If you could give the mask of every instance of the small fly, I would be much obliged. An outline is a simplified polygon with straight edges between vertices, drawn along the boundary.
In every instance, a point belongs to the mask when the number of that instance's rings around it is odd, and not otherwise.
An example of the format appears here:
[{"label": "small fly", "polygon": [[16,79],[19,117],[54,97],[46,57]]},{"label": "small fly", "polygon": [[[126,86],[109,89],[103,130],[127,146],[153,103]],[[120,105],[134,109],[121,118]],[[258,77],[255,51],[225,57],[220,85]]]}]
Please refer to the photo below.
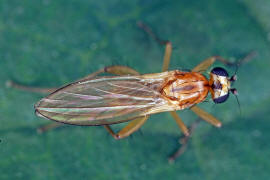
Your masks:
[{"label": "small fly", "polygon": [[[209,75],[209,79],[202,74],[209,67],[217,60],[228,65],[233,64],[218,56],[213,56],[203,61],[189,72],[177,70],[172,71],[168,71],[172,49],[172,44],[168,41],[163,41],[153,34],[149,27],[140,22],[137,24],[151,36],[161,44],[165,45],[165,52],[163,60],[162,73],[147,74],[141,75],[132,68],[125,66],[110,66],[102,69],[75,82],[55,90],[49,95],[38,102],[35,106],[35,111],[37,115],[58,122],[43,127],[39,130],[43,131],[66,124],[86,126],[91,126],[102,125],[116,139],[120,139],[128,136],[139,129],[146,121],[150,115],[163,112],[170,112],[184,135],[189,136],[190,132],[179,116],[175,111],[189,108],[201,118],[211,124],[217,127],[221,127],[222,123],[213,116],[195,105],[204,102],[210,91],[213,102],[217,104],[225,102],[228,98],[230,93],[237,94],[236,89],[231,87],[232,82],[236,81],[236,73],[230,77],[226,70],[220,67],[216,67],[212,69]],[[123,129],[116,133],[112,129],[109,125],[130,121]],[[11,83],[13,87],[34,91],[42,92],[52,91],[48,89],[30,88]],[[108,73],[118,75],[116,76],[97,76],[102,73]],[[175,155],[170,159],[173,160],[178,155]]]}]

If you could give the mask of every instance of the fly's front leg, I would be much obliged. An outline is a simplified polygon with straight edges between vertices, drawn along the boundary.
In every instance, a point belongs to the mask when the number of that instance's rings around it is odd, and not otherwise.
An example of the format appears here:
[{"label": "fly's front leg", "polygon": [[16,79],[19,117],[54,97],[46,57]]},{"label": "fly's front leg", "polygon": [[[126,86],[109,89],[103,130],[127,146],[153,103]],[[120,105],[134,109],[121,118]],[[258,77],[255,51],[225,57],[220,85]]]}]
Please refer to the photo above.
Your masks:
[{"label": "fly's front leg", "polygon": [[[194,107],[190,108],[192,111],[204,120],[213,125],[217,127],[221,127],[222,123],[213,116],[200,108],[196,106],[192,106]],[[193,67],[192,72],[203,72],[207,69],[217,60],[218,60],[226,64],[229,64],[229,62],[223,58],[219,56],[213,56],[203,61],[194,68]]]},{"label": "fly's front leg", "polygon": [[[229,66],[236,65],[237,68],[240,64],[247,62],[251,59],[257,54],[255,53],[257,52],[253,51],[243,58],[239,60],[235,63],[230,62],[227,60],[219,56],[214,56],[207,59],[203,61],[194,68],[191,70],[194,72],[203,72],[211,66],[215,61],[219,61]],[[191,110],[204,120],[213,125],[217,127],[221,127],[222,125],[222,123],[217,119],[213,116],[200,108],[196,106],[192,106]]]},{"label": "fly's front leg", "polygon": [[252,51],[248,53],[244,58],[240,59],[239,60],[235,62],[231,62],[224,58],[220,56],[213,56],[206,59],[199,64],[191,70],[193,71],[191,72],[203,72],[207,70],[214,62],[218,61],[224,64],[224,65],[231,66],[235,66],[237,67],[244,63],[248,62],[249,61],[257,55],[256,51]]},{"label": "fly's front leg", "polygon": [[213,56],[203,61],[194,68],[193,67],[192,72],[201,72],[201,73],[207,70],[214,62],[218,60],[219,61],[225,64],[226,65],[230,66],[234,64],[235,63],[230,62],[227,60],[219,56]]}]

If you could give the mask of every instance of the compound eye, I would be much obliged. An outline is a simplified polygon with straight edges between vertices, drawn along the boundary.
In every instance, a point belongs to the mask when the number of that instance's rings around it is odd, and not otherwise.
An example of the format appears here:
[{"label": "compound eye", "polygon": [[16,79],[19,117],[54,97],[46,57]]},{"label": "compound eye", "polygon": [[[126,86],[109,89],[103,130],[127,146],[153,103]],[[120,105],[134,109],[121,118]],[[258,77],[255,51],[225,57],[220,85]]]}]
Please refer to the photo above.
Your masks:
[{"label": "compound eye", "polygon": [[221,96],[218,97],[213,99],[214,103],[218,104],[221,103],[225,102],[228,98],[229,96],[229,92],[228,94]]},{"label": "compound eye", "polygon": [[213,68],[211,72],[211,73],[215,74],[219,76],[223,76],[228,77],[229,76],[227,72],[224,68],[218,67],[214,68]]}]

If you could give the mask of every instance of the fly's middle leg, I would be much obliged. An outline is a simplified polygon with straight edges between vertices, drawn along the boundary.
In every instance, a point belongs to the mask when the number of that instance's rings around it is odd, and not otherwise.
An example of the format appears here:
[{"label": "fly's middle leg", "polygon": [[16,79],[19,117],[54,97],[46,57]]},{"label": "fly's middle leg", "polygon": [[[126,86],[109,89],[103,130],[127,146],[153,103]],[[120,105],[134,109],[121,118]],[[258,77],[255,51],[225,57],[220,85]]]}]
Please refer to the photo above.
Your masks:
[{"label": "fly's middle leg", "polygon": [[170,58],[172,53],[172,46],[171,42],[167,40],[163,40],[158,37],[152,30],[150,27],[143,23],[144,22],[138,21],[140,22],[137,22],[138,27],[140,27],[142,29],[151,37],[158,43],[162,45],[165,45],[165,51],[163,59],[163,63],[162,70],[163,72],[168,70],[170,62]]},{"label": "fly's middle leg", "polygon": [[[153,32],[151,28],[142,22],[140,21],[136,24],[142,29],[151,37],[158,43],[162,45],[165,45],[165,50],[163,58],[163,63],[162,70],[163,72],[168,70],[170,62],[170,60],[172,52],[172,45],[170,41],[166,40],[162,40],[154,33]],[[177,123],[177,124],[183,133],[184,135],[188,136],[189,134],[188,129],[183,122],[179,116],[176,112],[170,112],[172,116],[175,120]]]}]

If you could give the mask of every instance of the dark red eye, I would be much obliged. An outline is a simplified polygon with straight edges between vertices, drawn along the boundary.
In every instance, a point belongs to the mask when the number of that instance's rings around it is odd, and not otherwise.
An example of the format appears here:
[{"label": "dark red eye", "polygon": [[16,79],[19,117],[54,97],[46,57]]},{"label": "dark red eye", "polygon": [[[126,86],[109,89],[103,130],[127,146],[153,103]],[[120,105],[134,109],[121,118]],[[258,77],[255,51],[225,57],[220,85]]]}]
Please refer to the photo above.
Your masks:
[{"label": "dark red eye", "polygon": [[226,70],[220,67],[215,67],[217,68],[212,69],[211,73],[221,76],[229,77],[228,76],[228,74]]}]

